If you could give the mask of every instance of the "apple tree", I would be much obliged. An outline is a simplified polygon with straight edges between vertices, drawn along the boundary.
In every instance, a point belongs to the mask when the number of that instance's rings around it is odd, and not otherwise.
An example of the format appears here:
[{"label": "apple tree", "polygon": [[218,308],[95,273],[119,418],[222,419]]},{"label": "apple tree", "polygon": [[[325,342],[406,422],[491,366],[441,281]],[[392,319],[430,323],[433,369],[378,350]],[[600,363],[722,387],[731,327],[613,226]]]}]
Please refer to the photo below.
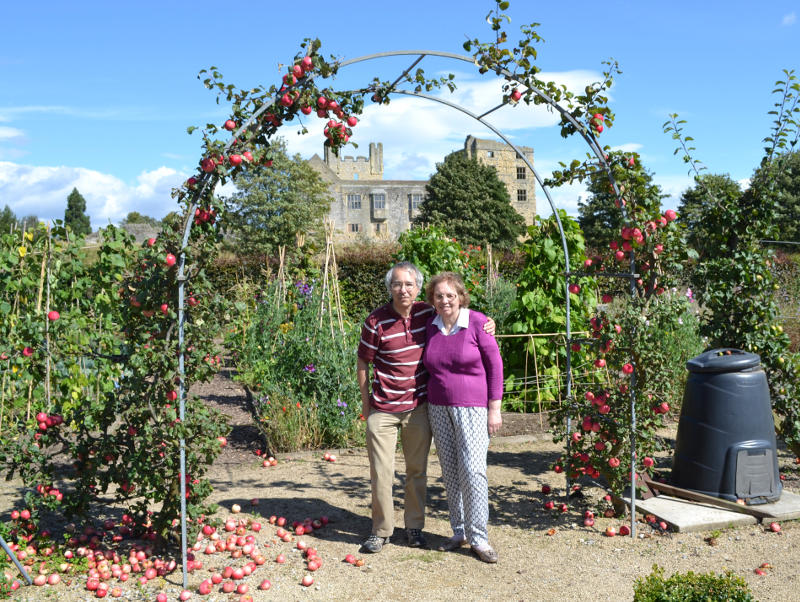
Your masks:
[{"label": "apple tree", "polygon": [[775,238],[786,196],[781,184],[794,168],[800,132],[797,121],[800,110],[800,84],[792,71],[784,71],[784,80],[777,82],[775,92],[778,97],[770,114],[774,116],[772,132],[765,139],[764,156],[752,179],[750,187],[739,196],[714,187],[714,181],[700,175],[702,165],[692,155],[691,139],[683,133],[683,122],[674,115],[663,126],[680,143],[684,161],[690,165],[698,188],[702,188],[705,201],[703,210],[695,218],[698,228],[707,235],[702,242],[703,257],[692,272],[692,288],[704,308],[700,331],[708,337],[710,347],[734,347],[758,353],[768,377],[771,399],[778,418],[777,433],[796,455],[800,455],[800,408],[798,384],[800,358],[789,351],[790,342],[779,321],[775,291],[778,287],[771,269],[774,258],[773,250],[761,241]]}]

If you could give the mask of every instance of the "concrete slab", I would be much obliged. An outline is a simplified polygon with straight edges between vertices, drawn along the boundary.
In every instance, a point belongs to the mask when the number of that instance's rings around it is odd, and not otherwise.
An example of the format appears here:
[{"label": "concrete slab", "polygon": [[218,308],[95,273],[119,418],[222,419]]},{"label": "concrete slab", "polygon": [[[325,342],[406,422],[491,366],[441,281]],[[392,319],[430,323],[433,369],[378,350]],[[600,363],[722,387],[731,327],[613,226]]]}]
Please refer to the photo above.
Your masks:
[{"label": "concrete slab", "polygon": [[[644,500],[637,500],[636,508],[639,513],[652,514],[670,524],[673,529],[678,532],[695,532],[726,528],[732,526],[747,526],[757,524],[758,520],[750,515],[733,512],[707,505],[700,504],[664,495],[660,495]],[[629,497],[626,501],[630,507]]]},{"label": "concrete slab", "polygon": [[[678,532],[690,532],[707,531],[734,526],[746,526],[759,523],[759,519],[750,515],[733,512],[717,507],[663,495],[659,495],[645,500],[637,500],[636,504],[637,512],[654,515],[670,524]],[[800,495],[784,490],[779,501],[772,503],[755,506],[759,511],[768,513],[770,518],[764,518],[760,522],[800,519]],[[625,501],[630,507],[630,499],[625,497]]]},{"label": "concrete slab", "polygon": [[[781,497],[777,502],[755,506],[760,510],[769,513],[771,517],[777,520],[790,520],[800,518],[800,495],[783,490]],[[762,519],[763,523],[769,519]]]}]

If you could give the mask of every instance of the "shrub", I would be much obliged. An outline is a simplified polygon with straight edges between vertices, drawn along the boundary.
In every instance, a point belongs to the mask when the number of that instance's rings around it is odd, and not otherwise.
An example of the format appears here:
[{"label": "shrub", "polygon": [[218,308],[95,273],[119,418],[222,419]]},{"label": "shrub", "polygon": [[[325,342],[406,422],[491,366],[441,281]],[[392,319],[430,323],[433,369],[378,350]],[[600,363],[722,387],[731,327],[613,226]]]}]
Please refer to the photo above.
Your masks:
[{"label": "shrub", "polygon": [[684,574],[675,573],[665,580],[663,568],[654,564],[652,573],[646,577],[636,579],[634,586],[634,602],[705,602],[711,600],[724,600],[728,602],[747,602],[755,600],[748,586],[743,578],[734,575],[730,572],[721,575],[710,572],[706,574],[696,574],[691,571]]},{"label": "shrub", "polygon": [[360,324],[372,310],[384,303],[388,296],[384,281],[385,274],[393,262],[393,255],[398,249],[397,243],[385,244],[368,244],[348,245],[337,251],[337,261],[341,293],[342,304],[352,321]]}]

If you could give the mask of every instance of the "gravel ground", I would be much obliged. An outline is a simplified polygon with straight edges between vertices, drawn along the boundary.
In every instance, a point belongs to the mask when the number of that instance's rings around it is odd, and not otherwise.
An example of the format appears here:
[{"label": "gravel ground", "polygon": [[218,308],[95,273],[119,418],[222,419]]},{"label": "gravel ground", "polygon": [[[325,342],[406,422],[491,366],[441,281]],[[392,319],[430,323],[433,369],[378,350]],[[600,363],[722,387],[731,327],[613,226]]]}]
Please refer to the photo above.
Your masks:
[{"label": "gravel ground", "polygon": [[[368,463],[365,450],[334,450],[336,462],[323,461],[322,452],[289,454],[278,458],[278,466],[263,468],[254,453],[259,435],[249,422],[241,389],[222,375],[195,392],[230,415],[235,428],[228,447],[210,470],[221,519],[248,517],[266,524],[254,537],[267,562],[238,583],[247,583],[255,600],[385,600],[408,599],[424,600],[465,599],[498,600],[632,600],[634,579],[648,574],[655,563],[663,567],[667,575],[677,572],[730,571],[745,578],[758,600],[795,600],[799,577],[796,568],[800,531],[794,522],[783,523],[781,533],[773,533],[760,526],[723,530],[710,546],[707,533],[662,533],[639,522],[639,538],[602,536],[607,525],[618,527],[629,519],[599,517],[592,528],[583,527],[582,516],[585,509],[603,512],[602,488],[588,485],[567,513],[543,510],[544,500],[563,501],[565,480],[547,469],[562,450],[542,432],[538,417],[526,417],[514,425],[509,417],[504,437],[493,438],[489,453],[490,537],[501,558],[497,565],[484,565],[466,550],[448,553],[406,547],[402,530],[402,464],[396,487],[397,528],[392,543],[376,555],[359,554],[359,545],[370,529]],[[439,464],[433,453],[429,465],[429,512],[425,533],[433,549],[450,534]],[[192,598],[219,601],[239,600],[239,595],[221,593],[218,585],[208,597],[196,594],[199,583],[226,565],[242,567],[246,561],[218,553],[210,556],[197,553],[204,565],[188,577]],[[176,601],[182,585],[180,571],[154,580],[143,586],[115,581],[124,600],[153,600],[159,591]],[[73,601],[95,599],[85,588],[84,577],[75,577],[71,584],[19,589],[13,599]],[[290,521],[327,516],[331,521],[326,527],[286,543],[276,537],[276,526],[268,524],[269,515],[284,516]],[[309,588],[299,584],[307,569],[296,544],[299,538],[317,549],[323,563]],[[19,484],[12,481],[0,486],[0,512],[4,515],[19,502]],[[786,488],[796,492],[800,489],[793,458],[782,452],[780,465],[787,476]],[[361,567],[343,561],[348,553],[365,561]],[[763,577],[753,573],[763,562],[772,565]],[[269,592],[256,589],[265,578],[273,583]],[[540,493],[544,483],[554,488],[549,497]],[[241,515],[230,514],[235,503],[243,508]],[[280,552],[288,558],[285,564],[274,562]]]}]

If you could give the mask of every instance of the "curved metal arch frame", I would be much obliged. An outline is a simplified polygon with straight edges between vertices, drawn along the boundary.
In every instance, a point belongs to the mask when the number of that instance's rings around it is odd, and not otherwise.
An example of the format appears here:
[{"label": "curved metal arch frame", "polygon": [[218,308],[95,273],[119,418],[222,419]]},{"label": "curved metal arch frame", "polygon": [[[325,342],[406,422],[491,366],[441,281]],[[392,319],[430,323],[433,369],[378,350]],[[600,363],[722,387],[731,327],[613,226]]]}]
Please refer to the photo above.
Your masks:
[{"label": "curved metal arch frame", "polygon": [[[485,120],[486,116],[508,104],[504,102],[479,115],[455,103],[424,93],[394,88],[412,69],[427,56],[456,60],[476,65],[474,57],[453,53],[429,50],[401,50],[369,54],[340,62],[338,68],[377,59],[400,56],[415,56],[419,57],[393,82],[389,93],[416,97],[439,103],[459,111],[473,118],[497,135],[521,157],[534,176],[545,195],[558,225],[565,261],[565,291],[567,291],[571,277],[585,274],[570,271],[569,253],[562,223],[554,202],[546,185],[532,164],[513,142],[498,129]],[[191,198],[184,227],[181,250],[178,261],[178,320],[179,324],[178,341],[180,350],[184,346],[185,304],[185,253],[192,227],[194,211],[198,208],[198,200],[216,187],[219,177],[211,174],[203,174],[200,183]],[[531,92],[542,99],[548,106],[554,109],[576,129],[598,160],[600,168],[605,170],[616,196],[620,196],[620,191],[602,149],[597,142],[573,116],[546,93],[535,88],[530,88]],[[635,395],[636,383],[636,368],[635,363],[629,390],[632,421],[630,437],[631,471],[631,537],[636,537],[636,495],[635,491],[636,471],[635,431],[636,427]],[[185,468],[185,439],[180,439],[181,540],[184,589],[188,583],[187,562],[186,497]],[[568,404],[572,398],[572,371],[570,345],[572,341],[569,292],[565,293],[567,345],[566,362],[566,394]],[[248,128],[278,100],[276,96],[264,102],[233,134],[225,149],[230,149],[238,136]],[[179,418],[184,421],[186,393],[184,353],[179,353]],[[605,274],[611,276],[629,279],[631,295],[635,294],[635,280],[638,276],[635,269],[635,254],[629,251],[629,273]],[[510,81],[520,83],[510,71],[503,68],[494,70],[498,76]],[[567,433],[571,431],[571,417],[567,418]],[[570,447],[568,436],[567,441],[567,454]],[[567,474],[567,492],[570,480]],[[355,91],[367,93],[367,89]]]}]

